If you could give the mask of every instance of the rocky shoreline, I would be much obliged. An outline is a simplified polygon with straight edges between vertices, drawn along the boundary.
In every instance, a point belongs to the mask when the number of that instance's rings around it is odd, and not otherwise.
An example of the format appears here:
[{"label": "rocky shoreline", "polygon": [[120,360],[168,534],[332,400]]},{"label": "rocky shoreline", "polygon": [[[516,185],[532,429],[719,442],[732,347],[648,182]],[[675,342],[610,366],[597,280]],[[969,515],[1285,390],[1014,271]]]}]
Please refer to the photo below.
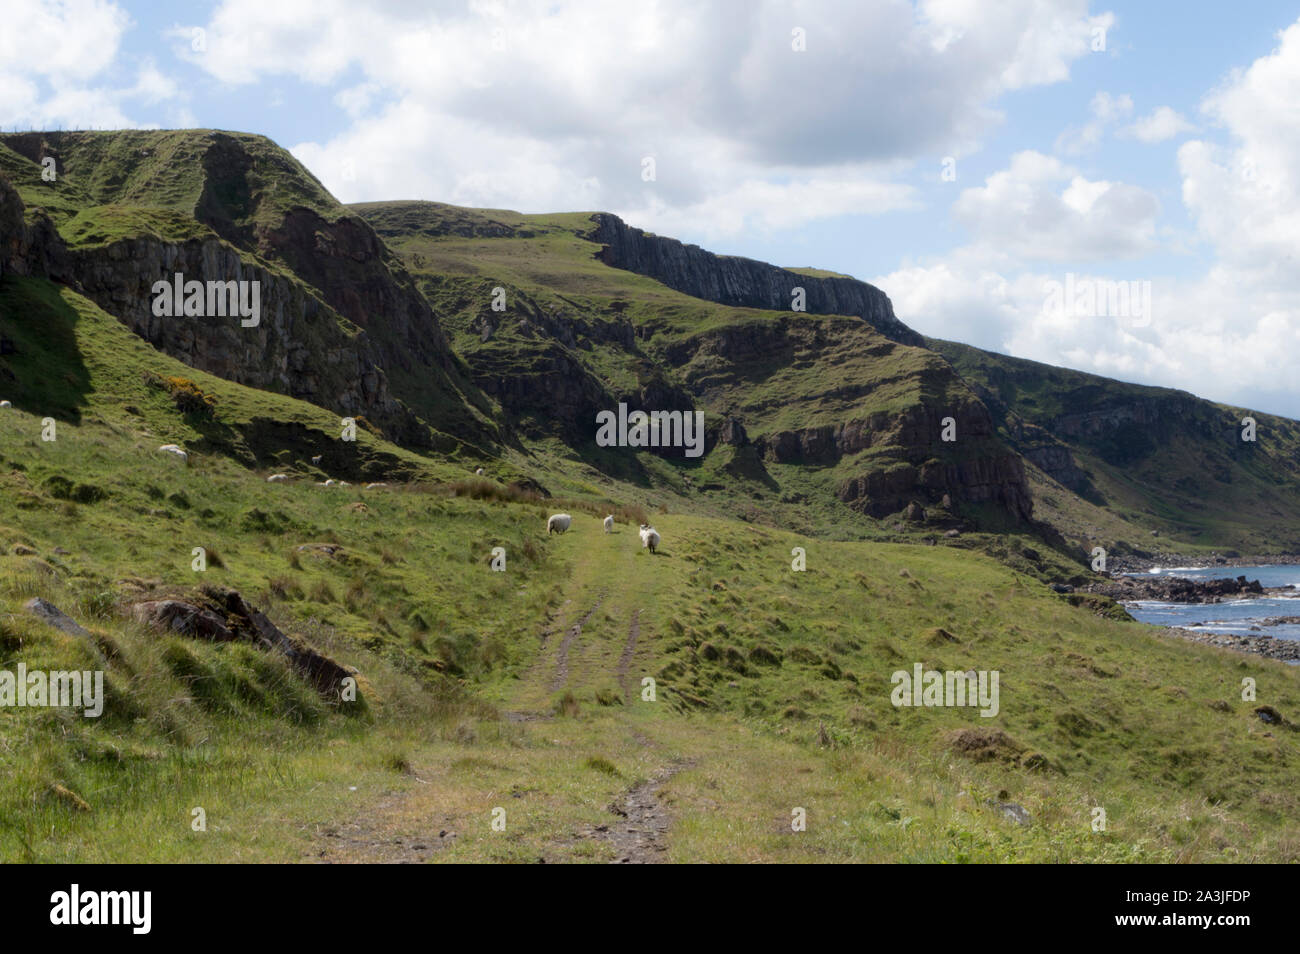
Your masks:
[{"label": "rocky shoreline", "polygon": [[[1208,605],[1262,597],[1300,598],[1300,589],[1295,586],[1266,587],[1244,576],[1198,579],[1159,575],[1123,576],[1121,572],[1137,572],[1151,567],[1135,566],[1121,570],[1117,566],[1111,578],[1078,589],[1112,598],[1122,604],[1151,601],[1189,605]],[[1300,640],[1282,639],[1267,635],[1215,633],[1167,625],[1164,630],[1171,636],[1189,641],[1300,664]],[[1300,623],[1300,616],[1289,615],[1264,618],[1253,622],[1251,629],[1262,632],[1263,627]],[[1292,564],[1300,562],[1300,557],[1271,557],[1248,561],[1243,558],[1232,558],[1241,565]],[[1187,567],[1199,564],[1185,557],[1171,556],[1168,561],[1154,565]]]},{"label": "rocky shoreline", "polygon": [[1137,577],[1119,576],[1103,582],[1094,583],[1082,588],[1083,591],[1107,596],[1120,602],[1132,602],[1146,600],[1190,604],[1212,604],[1230,600],[1269,596],[1284,597],[1300,597],[1300,592],[1295,586],[1265,587],[1257,580],[1248,580],[1244,575],[1233,578],[1195,579],[1167,576],[1149,576]]},{"label": "rocky shoreline", "polygon": [[1172,636],[1194,642],[1290,662],[1300,662],[1300,640],[1288,640],[1267,636],[1241,635],[1193,631],[1179,627],[1165,627],[1166,632]]}]

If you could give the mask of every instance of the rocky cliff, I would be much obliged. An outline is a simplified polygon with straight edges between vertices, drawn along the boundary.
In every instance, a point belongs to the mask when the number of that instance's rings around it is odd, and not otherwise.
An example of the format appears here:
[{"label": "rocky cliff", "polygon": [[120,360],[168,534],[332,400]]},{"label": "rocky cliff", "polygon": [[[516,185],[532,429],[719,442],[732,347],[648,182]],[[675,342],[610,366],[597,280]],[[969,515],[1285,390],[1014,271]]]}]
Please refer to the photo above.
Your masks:
[{"label": "rocky cliff", "polygon": [[[782,321],[752,321],[708,330],[668,348],[665,355],[698,401],[726,422],[719,434],[739,434],[725,441],[740,446],[752,445],[761,461],[833,469],[835,495],[853,508],[876,518],[906,510],[913,502],[922,508],[943,505],[954,512],[964,504],[989,505],[1014,524],[1032,519],[1032,502],[1021,459],[997,438],[991,413],[944,361],[931,354],[888,340],[850,319],[793,317]],[[794,367],[812,369],[794,393],[768,388]],[[957,440],[947,443],[941,437],[946,419],[951,417]]]},{"label": "rocky cliff", "polygon": [[[61,225],[73,231],[71,280],[82,285],[86,294],[159,348],[188,363],[243,383],[300,397],[349,416],[363,415],[395,440],[413,447],[489,446],[501,437],[489,400],[473,386],[430,307],[403,266],[364,220],[347,213],[294,158],[263,137],[202,130],[105,133],[47,133],[0,136],[0,144],[27,162],[5,166],[32,194],[44,199],[48,191],[39,176],[43,161],[53,158],[60,186],[73,208],[59,208]],[[150,285],[178,271],[194,280],[256,280],[262,283],[264,320],[260,328],[241,328],[238,322],[156,318],[150,313]],[[165,213],[189,235],[161,235],[152,225]]]},{"label": "rocky cliff", "polygon": [[67,253],[54,225],[48,216],[38,210],[28,210],[18,192],[4,176],[0,175],[0,276],[11,274],[51,278],[53,280],[67,280],[71,274]]},{"label": "rocky cliff", "polygon": [[[195,367],[237,382],[303,399],[350,417],[360,416],[413,446],[434,446],[434,436],[391,392],[383,365],[364,330],[351,326],[300,282],[243,256],[217,237],[173,244],[142,237],[70,252],[71,271],[82,292],[158,349]],[[157,280],[170,281],[177,272],[205,280],[258,282],[260,286],[260,319],[257,327],[243,327],[237,317],[161,317],[153,314],[151,288]]]},{"label": "rocky cliff", "polygon": [[790,312],[795,287],[805,289],[805,309],[809,314],[858,316],[886,337],[903,344],[923,346],[923,338],[895,317],[889,297],[875,286],[849,278],[816,278],[743,257],[720,256],[695,246],[644,232],[605,212],[592,216],[596,226],[587,237],[603,246],[597,257],[606,264],[651,277],[676,290],[692,296],[728,305]]}]

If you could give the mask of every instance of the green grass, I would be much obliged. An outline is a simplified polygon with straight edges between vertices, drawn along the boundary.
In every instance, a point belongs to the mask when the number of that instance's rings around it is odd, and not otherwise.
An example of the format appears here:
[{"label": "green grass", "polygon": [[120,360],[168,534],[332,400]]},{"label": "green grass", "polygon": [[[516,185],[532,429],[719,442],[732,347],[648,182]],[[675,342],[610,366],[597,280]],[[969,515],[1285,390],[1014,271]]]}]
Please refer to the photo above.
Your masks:
[{"label": "green grass", "polygon": [[[53,709],[0,709],[0,859],[19,861],[614,861],[609,806],[630,788],[677,767],[655,796],[673,815],[665,856],[675,861],[1290,862],[1300,859],[1294,786],[1300,671],[1169,638],[1119,617],[1111,605],[1073,606],[1044,581],[1086,579],[1082,568],[1029,533],[964,532],[955,539],[865,516],[840,500],[838,487],[861,473],[957,464],[1001,453],[998,437],[917,457],[914,430],[927,415],[974,408],[974,392],[936,352],[893,344],[854,319],[724,308],[597,262],[587,213],[535,216],[424,203],[378,203],[355,208],[393,246],[468,361],[449,370],[503,381],[559,379],[597,404],[666,391],[696,396],[712,418],[739,415],[753,439],[860,422],[871,439],[845,459],[777,460],[726,444],[696,463],[592,448],[559,427],[569,407],[539,407],[538,390],[499,402],[523,438],[486,462],[401,448],[362,426],[354,443],[339,440],[339,415],[277,393],[244,387],[169,359],[75,291],[30,277],[1,279],[0,438],[0,669],[105,667],[109,707],[97,721]],[[200,236],[200,219],[237,244],[302,206],[329,223],[347,215],[301,167],[259,136],[166,132],[44,134],[67,172],[54,184],[32,176],[39,137],[0,136],[0,167],[53,216],[78,255],[134,235],[170,243]],[[204,582],[233,586],[287,631],[358,671],[364,705],[351,709],[316,694],[277,656],[243,643],[215,644],[142,629],[126,609],[144,596],[183,596]],[[1175,486],[1166,505],[1152,496],[1158,467],[1192,468],[1194,443],[1176,432],[1145,461],[1115,463],[1116,446],[1073,446],[1107,509],[1029,471],[1045,512],[1080,535],[1133,535],[1154,520],[1188,535],[1197,492]],[[995,388],[994,422],[1013,446],[1015,416],[1043,427],[1108,399],[1091,382],[1003,369],[940,348],[982,388]],[[1195,525],[1207,536],[1262,540],[1266,513],[1291,498],[1270,487],[1280,443],[1221,457],[1244,513],[1208,512]],[[915,665],[1000,672],[1000,712],[893,707],[891,674]],[[34,595],[55,603],[91,630],[93,643],[46,628],[23,609]],[[648,520],[664,535],[658,555],[641,550],[634,530]],[[548,537],[544,517],[560,509],[575,515],[570,533]],[[490,291],[506,287],[510,307],[493,319]],[[1252,710],[1272,705],[1289,721],[1267,726]],[[1033,821],[1017,826],[998,806],[1021,804]],[[187,448],[188,463],[157,451],[166,442]],[[506,573],[488,566],[496,546],[507,550]],[[807,810],[808,831],[791,831],[793,810]],[[1258,701],[1241,700],[1242,679],[1256,681]],[[208,570],[192,570],[193,548],[207,550]],[[806,550],[807,571],[792,571],[793,547]],[[208,831],[193,831],[193,809],[206,811]],[[1106,809],[1107,831],[1092,830],[1095,808]],[[599,519],[617,513],[616,533],[603,534]],[[554,497],[511,483],[529,477]],[[1222,411],[1196,406],[1200,426]]]},{"label": "green grass", "polygon": [[[97,722],[46,709],[2,713],[4,852],[10,860],[275,860],[388,858],[403,845],[439,838],[431,860],[609,860],[611,846],[583,833],[610,820],[604,805],[676,757],[690,762],[661,792],[676,817],[667,857],[688,861],[1117,861],[1294,860],[1298,850],[1290,766],[1297,754],[1294,730],[1265,726],[1239,698],[1242,677],[1257,679],[1259,698],[1293,718],[1300,705],[1296,670],[1179,642],[1072,607],[1039,582],[971,549],[836,542],[690,514],[652,514],[666,541],[653,559],[638,547],[631,522],[601,534],[597,498],[580,508],[572,532],[547,539],[536,502],[403,488],[335,493],[308,482],[274,486],[222,455],[197,453],[189,468],[156,454],[155,443],[192,425],[139,375],[181,370],[85,305],[69,331],[85,372],[61,399],[81,409],[53,444],[38,441],[39,418],[21,405],[7,410],[5,519],[0,535],[37,553],[0,558],[0,591],[7,606],[2,666],[85,667],[86,647],[25,617],[20,602],[39,594],[74,614],[110,649],[110,711]],[[276,660],[244,646],[215,646],[143,632],[114,612],[146,576],[178,589],[193,584],[188,548],[198,542],[221,556],[206,576],[249,593],[283,625],[362,671],[369,716],[349,716],[317,700]],[[999,727],[1019,748],[1008,762],[973,762],[952,751],[952,732],[986,724],[971,710],[894,709],[889,674],[917,662],[932,668],[998,669],[1002,675]],[[254,408],[312,419],[310,407],[198,374],[231,425]],[[566,655],[567,715],[516,724],[506,711],[553,712],[563,628],[594,607]],[[58,473],[108,491],[87,504],[51,495],[47,478]],[[5,280],[3,295],[68,296],[34,280]],[[1005,799],[1025,805],[1035,822],[1016,827],[991,804]],[[507,574],[487,570],[488,548],[501,543],[511,555]],[[299,541],[339,543],[342,559],[295,549]],[[382,523],[344,510],[356,498],[383,515]],[[808,810],[808,832],[788,831],[793,808]],[[794,545],[806,547],[808,571],[790,570]],[[1107,833],[1090,830],[1094,806],[1107,809]],[[657,701],[639,700],[643,677],[657,679]],[[86,801],[88,812],[53,794],[57,784]],[[208,833],[191,830],[193,807],[207,811]],[[489,827],[493,807],[507,808],[507,831]],[[144,423],[124,407],[153,401]],[[15,371],[20,384],[37,380],[35,364]],[[633,614],[641,636],[626,656]]]}]

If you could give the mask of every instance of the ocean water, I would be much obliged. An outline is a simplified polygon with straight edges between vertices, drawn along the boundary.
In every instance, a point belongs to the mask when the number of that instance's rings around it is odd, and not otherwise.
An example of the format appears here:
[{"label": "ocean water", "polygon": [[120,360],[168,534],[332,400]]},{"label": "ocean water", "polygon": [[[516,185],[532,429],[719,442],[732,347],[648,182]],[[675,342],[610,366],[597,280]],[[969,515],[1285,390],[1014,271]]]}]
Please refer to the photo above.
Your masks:
[{"label": "ocean water", "polygon": [[[1139,621],[1158,625],[1183,627],[1190,630],[1241,635],[1269,635],[1279,638],[1300,639],[1300,624],[1260,625],[1262,618],[1283,616],[1300,616],[1300,589],[1296,589],[1296,597],[1267,597],[1226,601],[1215,604],[1184,604],[1153,601],[1141,601],[1125,605],[1128,610]],[[1134,576],[1162,575],[1194,579],[1233,578],[1244,575],[1248,580],[1259,580],[1266,588],[1292,584],[1300,588],[1300,565],[1261,565],[1257,566],[1195,568],[1189,567],[1155,568],[1149,573],[1129,575]]]}]

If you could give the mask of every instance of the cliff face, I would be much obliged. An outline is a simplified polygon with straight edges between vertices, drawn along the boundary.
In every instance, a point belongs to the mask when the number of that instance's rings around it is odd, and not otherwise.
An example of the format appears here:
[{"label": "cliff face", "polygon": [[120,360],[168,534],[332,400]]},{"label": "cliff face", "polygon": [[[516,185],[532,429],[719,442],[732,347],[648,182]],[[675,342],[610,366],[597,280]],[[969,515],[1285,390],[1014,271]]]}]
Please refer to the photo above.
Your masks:
[{"label": "cliff face", "polygon": [[[219,238],[169,243],[150,238],[133,238],[98,248],[71,251],[72,271],[82,292],[158,349],[195,367],[239,383],[307,400],[347,416],[363,416],[381,428],[419,446],[431,445],[430,433],[390,392],[387,375],[365,331],[349,328],[334,311],[299,282],[248,260]],[[161,317],[153,314],[151,288],[159,279],[170,282],[177,272],[204,280],[260,282],[260,323],[255,327],[243,327],[237,317]]]},{"label": "cliff face", "polygon": [[[1032,501],[1021,459],[997,438],[990,412],[943,360],[881,337],[851,319],[792,318],[777,322],[757,322],[708,330],[669,349],[666,356],[677,368],[698,401],[724,420],[716,439],[753,448],[761,461],[835,469],[833,492],[845,503],[875,518],[894,514],[915,503],[924,508],[967,504],[990,505],[1013,524],[1031,519]],[[767,388],[766,384],[792,367],[818,369],[795,394]],[[957,440],[946,442],[941,438],[946,418],[952,418]]]},{"label": "cliff face", "polygon": [[45,277],[58,281],[69,277],[69,263],[67,253],[52,221],[42,213],[29,214],[18,192],[4,177],[0,175],[0,276],[10,274]]},{"label": "cliff face", "polygon": [[610,214],[600,213],[592,217],[597,225],[588,238],[604,246],[598,256],[603,263],[651,277],[682,293],[727,305],[789,312],[795,287],[804,287],[806,311],[811,314],[858,316],[889,339],[908,345],[924,346],[923,338],[896,318],[888,295],[871,285],[849,278],[815,278],[747,258],[716,255],[697,246],[684,244],[676,240],[650,235]]},{"label": "cliff face", "polygon": [[[190,365],[237,382],[305,399],[346,416],[361,416],[417,446],[432,446],[435,437],[389,390],[385,372],[364,331],[348,328],[338,315],[298,281],[246,260],[239,252],[218,238],[172,243],[141,236],[100,247],[68,250],[48,216],[27,210],[9,181],[0,177],[0,273],[47,277],[76,288],[160,350]],[[260,282],[260,321],[258,327],[243,327],[238,318],[159,317],[153,314],[152,284],[179,273],[204,279]]]},{"label": "cliff face", "polygon": [[[40,162],[54,158],[61,188],[74,189],[85,216],[110,223],[106,241],[75,249],[76,281],[84,278],[88,294],[152,343],[188,363],[256,387],[272,388],[352,416],[362,414],[394,440],[419,447],[470,444],[486,447],[501,439],[489,400],[474,387],[434,313],[405,268],[364,220],[347,212],[296,159],[264,137],[214,131],[143,131],[108,133],[44,133],[0,136],[0,140],[33,165],[17,171],[37,193]],[[199,281],[260,279],[267,314],[262,328],[195,327],[194,320],[156,319],[149,313],[149,284],[176,271]],[[147,226],[154,209],[212,231],[221,241],[161,241]],[[135,214],[138,220],[124,224],[119,209]]]}]

